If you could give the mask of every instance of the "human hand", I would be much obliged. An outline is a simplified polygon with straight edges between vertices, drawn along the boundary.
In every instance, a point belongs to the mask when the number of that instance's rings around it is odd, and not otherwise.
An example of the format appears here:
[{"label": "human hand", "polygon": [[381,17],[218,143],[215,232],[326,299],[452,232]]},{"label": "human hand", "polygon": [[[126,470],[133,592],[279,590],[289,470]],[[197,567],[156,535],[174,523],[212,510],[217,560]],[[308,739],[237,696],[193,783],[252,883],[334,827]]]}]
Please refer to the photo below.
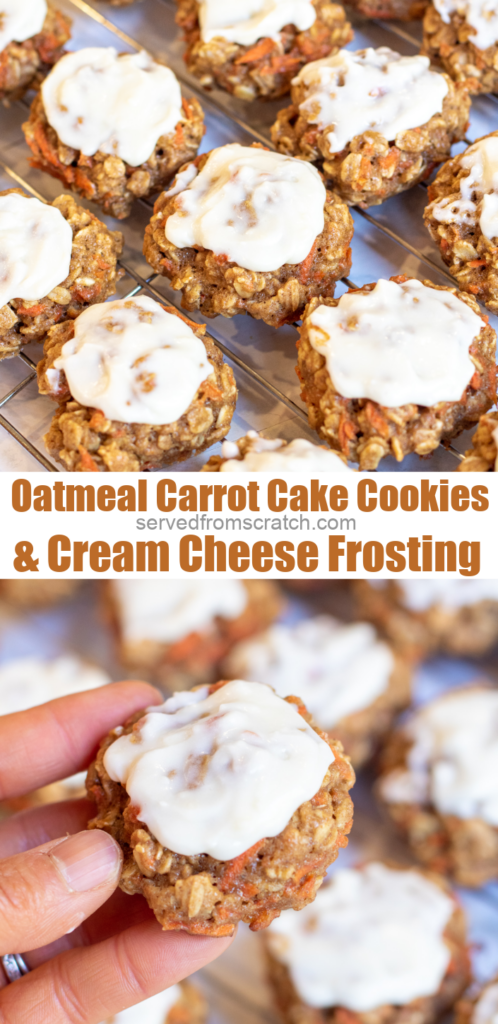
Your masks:
[{"label": "human hand", "polygon": [[[162,931],[142,896],[128,896],[117,889],[122,859],[121,849],[111,836],[101,830],[83,831],[95,808],[87,799],[80,799],[30,809],[0,822],[0,955],[21,952],[31,972],[9,985],[0,965],[0,1024],[99,1024],[119,1011],[172,985],[214,959],[230,944],[230,938],[214,938]],[[145,683],[124,682],[57,700],[28,711],[0,717],[0,800],[11,799],[82,770],[89,764],[103,735],[141,708],[162,701],[158,692]]]}]

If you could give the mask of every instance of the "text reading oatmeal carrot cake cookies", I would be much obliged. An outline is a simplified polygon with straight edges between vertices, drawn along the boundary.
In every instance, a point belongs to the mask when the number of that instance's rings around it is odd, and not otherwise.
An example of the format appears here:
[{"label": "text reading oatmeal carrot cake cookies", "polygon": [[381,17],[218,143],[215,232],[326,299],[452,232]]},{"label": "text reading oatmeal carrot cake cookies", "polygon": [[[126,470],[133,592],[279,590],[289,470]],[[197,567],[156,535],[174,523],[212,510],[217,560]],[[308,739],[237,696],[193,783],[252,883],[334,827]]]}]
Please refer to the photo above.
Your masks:
[{"label": "text reading oatmeal carrot cake cookies", "polygon": [[204,132],[202,108],[196,99],[182,99],[179,83],[170,68],[156,62],[144,51],[131,54],[118,54],[114,48],[90,47],[65,55],[48,75],[32,105],[29,120],[22,126],[33,155],[32,164],[60,179],[67,187],[102,206],[105,212],[121,219],[129,215],[134,198],[149,196],[164,187],[183,163],[195,156]]},{"label": "text reading oatmeal carrot cake cookies", "polygon": [[438,877],[425,875],[417,869],[396,868],[379,862],[369,862],[364,867],[338,870],[319,891],[315,903],[298,916],[286,912],[272,924],[265,938],[269,956],[270,976],[278,1008],[287,1024],[336,1024],[347,1019],[352,1024],[368,1024],[381,1020],[399,1024],[403,1021],[421,1024],[432,1024],[449,1011],[470,981],[470,966],[465,941],[465,919],[448,886]]},{"label": "text reading oatmeal carrot cake cookies", "polygon": [[265,927],[286,908],[299,909],[313,900],[328,867],[345,844],[352,822],[352,804],[348,794],[355,776],[339,741],[330,740],[316,728],[299,698],[282,699],[264,684],[235,680],[176,694],[161,706],[150,708],[111,733],[104,741],[87,778],[88,791],[97,803],[97,814],[90,826],[107,829],[119,842],[125,855],[120,887],[131,894],[142,892],[164,930],[185,930],[195,934],[230,935],[239,921],[248,922],[254,931]]},{"label": "text reading oatmeal carrot cake cookies", "polygon": [[470,106],[470,98],[465,85],[456,85],[449,77],[430,70],[428,57],[419,56],[404,57],[386,47],[356,51],[342,50],[334,56],[307,65],[292,82],[292,105],[280,111],[272,130],[272,138],[279,151],[319,165],[329,186],[335,189],[349,204],[376,205],[393,195],[413,186],[429,174],[433,167],[449,157],[452,143],[464,137]]},{"label": "text reading oatmeal carrot cake cookies", "polygon": [[14,100],[20,99],[28,89],[37,85],[60,56],[64,45],[70,37],[70,20],[56,9],[48,6],[46,0],[2,0],[2,6],[0,28],[0,99],[7,105]]},{"label": "text reading oatmeal carrot cake cookies", "polygon": [[479,416],[494,404],[496,392],[495,367],[496,336],[472,296],[402,276],[384,280],[344,294],[339,300],[314,298],[304,312],[298,348],[298,375],[302,383],[302,396],[308,406],[309,422],[323,440],[366,470],[375,469],[382,458],[390,453],[399,461],[412,452],[426,456],[444,440],[455,436],[479,420]]},{"label": "text reading oatmeal carrot cake cookies", "polygon": [[168,277],[174,289],[182,291],[182,305],[189,311],[199,310],[206,317],[246,313],[275,327],[299,319],[306,303],[314,295],[333,295],[336,281],[349,272],[351,261],[352,218],[346,205],[336,194],[327,191],[317,170],[305,162],[271,152],[259,146],[245,147],[238,144],[230,144],[203,155],[181,171],[171,189],[159,197],[145,235],[144,254],[155,271]]},{"label": "text reading oatmeal carrot cake cookies", "polygon": [[352,40],[353,33],[342,5],[324,0],[238,0],[235,5],[228,0],[178,0],[177,22],[183,28],[187,47],[185,58],[189,70],[208,88],[216,84],[242,99],[251,100],[257,97],[268,99],[278,98],[288,92],[291,78],[307,63],[326,56]]},{"label": "text reading oatmeal carrot cake cookies", "polygon": [[71,471],[136,471],[165,466],[199,452],[225,437],[230,425],[237,395],[233,372],[223,361],[221,353],[205,333],[205,328],[186,320],[171,307],[166,308],[147,296],[141,295],[129,300],[119,300],[91,307],[73,321],[53,327],[47,334],[44,358],[38,366],[39,389],[60,404],[44,440],[49,453]]}]

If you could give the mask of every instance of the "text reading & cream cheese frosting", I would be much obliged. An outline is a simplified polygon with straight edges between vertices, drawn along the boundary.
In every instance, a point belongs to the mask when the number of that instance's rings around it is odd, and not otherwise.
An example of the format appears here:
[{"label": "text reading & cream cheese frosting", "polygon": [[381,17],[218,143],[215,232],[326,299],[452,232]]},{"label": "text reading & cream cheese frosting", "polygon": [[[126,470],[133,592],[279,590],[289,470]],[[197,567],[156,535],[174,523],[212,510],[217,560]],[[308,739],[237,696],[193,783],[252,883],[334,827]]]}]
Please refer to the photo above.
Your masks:
[{"label": "text reading & cream cheese frosting", "polygon": [[47,5],[46,0],[2,0],[0,15],[0,51],[4,49],[12,42],[22,42],[38,34],[42,29],[47,13]]},{"label": "text reading & cream cheese frosting", "polygon": [[54,369],[46,372],[50,382],[55,383],[59,371],[64,370],[72,396],[84,406],[98,408],[109,419],[128,423],[167,424],[175,422],[188,408],[201,384],[213,372],[204,344],[181,318],[165,311],[159,303],[149,297],[141,295],[131,299],[96,304],[83,311],[75,321],[73,338],[66,342],[54,364]]},{"label": "text reading & cream cheese frosting", "polygon": [[477,579],[473,580],[448,580],[426,579],[422,580],[399,581],[397,585],[401,592],[401,599],[404,606],[414,612],[422,612],[436,606],[448,611],[455,611],[463,607],[472,605],[482,601],[498,601],[498,580]]},{"label": "text reading & cream cheese frosting", "polygon": [[179,248],[197,245],[221,255],[245,269],[263,272],[278,270],[283,264],[299,264],[309,253],[315,239],[323,230],[326,191],[318,171],[311,164],[262,149],[242,146],[236,143],[213,150],[202,169],[186,189],[177,195],[175,212],[166,219],[165,232],[167,239]]},{"label": "text reading & cream cheese frosting", "polygon": [[101,1024],[148,1024],[169,1024],[168,1017],[170,1011],[182,996],[181,986],[177,984],[141,1002],[118,1013]]},{"label": "text reading & cream cheese frosting", "polygon": [[371,292],[349,292],[342,295],[336,307],[318,306],[307,320],[309,337],[312,347],[324,357],[331,380],[337,392],[346,398],[369,398],[386,407],[394,407],[412,403],[428,407],[439,402],[455,402],[460,400],[475,371],[469,352],[473,339],[479,334],[484,322],[465,303],[450,292],[435,290],[414,279],[399,283],[380,279]]},{"label": "text reading & cream cheese frosting", "polygon": [[141,819],[159,842],[172,851],[186,856],[205,853],[220,860],[231,860],[262,839],[280,834],[299,805],[313,797],[320,787],[334,756],[328,745],[305,721],[294,704],[289,704],[262,683],[233,680],[210,695],[208,687],[175,694],[161,706],[149,709],[132,734],[121,736],[108,747],[104,757],[105,767],[111,778],[124,786]]},{"label": "text reading & cream cheese frosting", "polygon": [[300,697],[321,728],[330,729],[343,718],[368,706],[386,690],[395,663],[389,646],[379,641],[375,629],[365,622],[346,626],[326,614],[291,625],[276,624],[257,637],[238,644],[228,656],[224,669],[230,676],[254,678],[269,685],[280,695],[285,697],[290,692]]},{"label": "text reading & cream cheese frosting", "polygon": [[173,643],[193,632],[204,632],[211,629],[217,616],[234,620],[246,609],[248,597],[247,590],[241,581],[234,579],[219,579],[214,583],[208,580],[116,580],[112,581],[113,594],[119,610],[121,628],[127,641],[153,640],[164,643]]},{"label": "text reading & cream cheese frosting", "polygon": [[498,5],[496,0],[434,0],[434,5],[445,23],[449,24],[451,15],[455,12],[463,16],[465,20],[476,32],[469,37],[469,42],[473,43],[478,49],[484,50],[498,42]]},{"label": "text reading & cream cheese frosting", "polygon": [[173,72],[163,65],[155,62],[145,51],[119,55],[114,48],[89,47],[63,56],[56,64],[43,83],[41,89],[44,108],[49,122],[62,142],[88,156],[92,156],[98,151],[119,157],[133,167],[143,164],[151,155],[159,138],[171,132],[183,117],[180,86]]},{"label": "text reading & cream cheese frosting", "polygon": [[414,870],[394,870],[374,861],[360,869],[341,869],[318,891],[315,901],[297,914],[286,911],[269,926],[268,937],[272,954],[287,966],[299,995],[310,1006],[320,1008],[340,1006],[358,1013],[372,1011],[387,1004],[403,1007],[412,1000],[436,993],[449,965],[450,951],[443,938],[443,933],[454,909],[453,901],[433,883]]},{"label": "text reading & cream cheese frosting", "polygon": [[331,153],[341,152],[354,137],[368,131],[380,132],[388,141],[394,141],[398,133],[421,126],[442,110],[443,101],[448,91],[448,86],[443,76],[429,69],[429,59],[424,56],[402,56],[386,47],[356,51],[340,50],[337,54],[305,65],[292,83],[305,87],[305,98],[298,108],[310,123],[316,123],[322,132],[328,127],[327,140]]},{"label": "text reading & cream cheese frosting", "polygon": [[250,431],[246,436],[250,443],[241,460],[238,446],[232,441],[223,441],[221,455],[225,461],[220,464],[220,472],[332,472],[347,472],[352,471],[336,454],[304,439],[294,439],[287,445],[280,439],[266,439],[261,437],[254,431]]},{"label": "text reading & cream cheese frosting", "polygon": [[460,224],[472,226],[478,221],[483,235],[491,240],[498,236],[498,132],[468,147],[460,161],[461,167],[469,171],[469,175],[459,178],[459,193],[449,195],[431,205],[432,216],[439,222]]},{"label": "text reading & cream cheese frosting", "polygon": [[110,683],[110,677],[103,669],[84,662],[72,655],[64,655],[52,660],[46,660],[36,657],[27,657],[13,660],[0,664],[0,714],[3,715],[26,710],[55,699],[99,687]]},{"label": "text reading & cream cheese frosting", "polygon": [[498,982],[493,984],[487,985],[481,994],[474,1007],[471,1020],[471,1024],[498,1024]]},{"label": "text reading & cream cheese frosting", "polygon": [[242,45],[253,45],[260,37],[278,39],[281,31],[286,25],[293,25],[300,31],[305,31],[312,26],[316,18],[316,11],[311,0],[237,0],[236,4],[228,0],[201,0],[199,7],[199,19],[202,41],[207,42],[220,37],[228,41]]},{"label": "text reading & cream cheese frosting", "polygon": [[407,755],[407,767],[395,769],[381,780],[381,793],[388,802],[432,804],[442,814],[455,815],[463,819],[480,818],[493,826],[498,826],[498,692],[480,686],[449,693],[420,709],[407,724],[403,730],[412,744]]},{"label": "text reading & cream cheese frosting", "polygon": [[24,197],[14,192],[0,197],[0,308],[16,297],[28,301],[42,299],[65,280],[69,274],[73,237],[71,228],[59,210],[34,198]]}]

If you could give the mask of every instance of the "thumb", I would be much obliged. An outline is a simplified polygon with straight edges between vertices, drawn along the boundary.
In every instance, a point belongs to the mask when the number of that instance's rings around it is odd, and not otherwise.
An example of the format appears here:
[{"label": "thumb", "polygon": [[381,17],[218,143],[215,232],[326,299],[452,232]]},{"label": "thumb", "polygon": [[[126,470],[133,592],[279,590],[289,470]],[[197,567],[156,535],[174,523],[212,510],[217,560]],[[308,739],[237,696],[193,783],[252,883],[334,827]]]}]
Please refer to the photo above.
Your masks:
[{"label": "thumb", "polygon": [[73,930],[86,918],[96,911],[112,894],[118,883],[122,860],[121,850],[112,837],[102,830],[82,831],[69,837],[52,841],[27,852],[0,861],[0,954],[18,953],[47,944]]}]

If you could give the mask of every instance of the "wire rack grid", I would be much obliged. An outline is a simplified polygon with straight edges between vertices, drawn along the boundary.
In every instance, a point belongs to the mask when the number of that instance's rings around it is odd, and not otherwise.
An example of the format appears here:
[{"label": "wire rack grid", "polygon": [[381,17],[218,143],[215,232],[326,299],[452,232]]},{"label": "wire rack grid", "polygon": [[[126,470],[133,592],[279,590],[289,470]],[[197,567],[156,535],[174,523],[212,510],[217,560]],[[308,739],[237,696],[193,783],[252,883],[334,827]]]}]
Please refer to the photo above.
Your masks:
[{"label": "wire rack grid", "polygon": [[[196,95],[205,108],[206,132],[201,151],[235,140],[247,145],[256,140],[270,146],[269,131],[277,112],[286,101],[247,104],[217,89],[207,95],[185,68],[179,34],[174,22],[175,6],[173,0],[143,0],[132,7],[116,8],[98,0],[58,0],[57,4],[73,21],[71,50],[88,45],[114,45],[119,51],[144,48],[174,69],[186,95]],[[232,321],[220,317],[208,322],[208,329],[236,374],[239,398],[229,437],[236,438],[249,429],[263,430],[266,436],[305,437],[317,441],[316,435],[310,430],[295,371],[296,330],[292,325],[276,330],[248,317],[236,316]],[[354,208],[353,266],[350,279],[339,281],[336,294],[383,276],[402,273],[441,284],[454,283],[422,224],[422,212],[426,202],[426,186],[422,185],[367,211]],[[42,441],[54,408],[50,400],[37,394],[35,365],[40,357],[40,345],[30,344],[17,356],[0,364],[0,425],[3,429],[0,450],[0,469],[59,471],[57,466],[47,455]],[[0,189],[17,185],[46,202],[61,193],[61,184],[30,166],[28,149],[20,129],[29,108],[29,98],[0,111]],[[119,297],[130,297],[141,292],[180,308],[180,295],[172,290],[165,278],[152,274],[142,255],[143,234],[151,213],[152,201],[138,200],[131,217],[122,223],[103,216],[107,224],[124,230],[125,248],[120,264],[124,274],[118,290]],[[362,19],[348,12],[356,33],[351,47],[388,45],[407,55],[419,51],[418,22],[405,26]],[[380,470],[454,471],[470,440],[468,432],[446,448],[442,446],[427,461],[411,455],[400,465],[392,458],[383,459]],[[473,101],[468,142],[493,129],[498,123],[498,101],[493,97],[479,97]],[[201,455],[174,466],[174,470],[197,470],[209,455]]]}]

